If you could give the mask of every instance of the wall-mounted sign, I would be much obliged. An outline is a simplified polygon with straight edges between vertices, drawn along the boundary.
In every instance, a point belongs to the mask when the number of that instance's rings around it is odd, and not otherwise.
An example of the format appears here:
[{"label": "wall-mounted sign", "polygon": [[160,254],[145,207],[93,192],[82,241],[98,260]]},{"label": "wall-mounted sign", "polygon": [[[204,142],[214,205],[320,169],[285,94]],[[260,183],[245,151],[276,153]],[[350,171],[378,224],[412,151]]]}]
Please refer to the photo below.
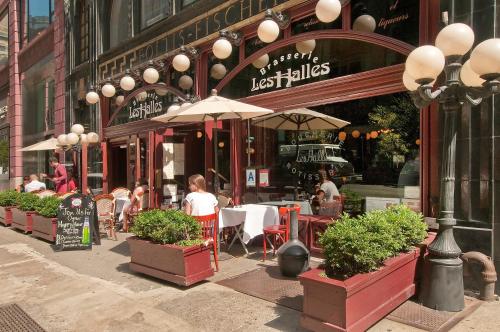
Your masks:
[{"label": "wall-mounted sign", "polygon": [[269,185],[269,169],[259,169],[259,186],[262,187],[268,187]]},{"label": "wall-mounted sign", "polygon": [[246,169],[246,186],[249,187],[255,187],[256,185],[256,169]]},{"label": "wall-mounted sign", "polygon": [[331,71],[331,65],[329,61],[321,62],[318,56],[314,56],[312,52],[305,54],[297,52],[285,54],[271,60],[267,66],[259,70],[261,77],[252,77],[250,81],[250,91],[253,92],[259,91],[264,92],[296,86],[298,82],[307,81],[311,79],[329,75]]},{"label": "wall-mounted sign", "polygon": [[138,101],[137,99],[133,99],[133,100],[128,107],[129,121],[141,120],[156,116],[161,114],[163,110],[163,102],[157,94],[153,91],[147,93],[147,97],[142,101]]}]

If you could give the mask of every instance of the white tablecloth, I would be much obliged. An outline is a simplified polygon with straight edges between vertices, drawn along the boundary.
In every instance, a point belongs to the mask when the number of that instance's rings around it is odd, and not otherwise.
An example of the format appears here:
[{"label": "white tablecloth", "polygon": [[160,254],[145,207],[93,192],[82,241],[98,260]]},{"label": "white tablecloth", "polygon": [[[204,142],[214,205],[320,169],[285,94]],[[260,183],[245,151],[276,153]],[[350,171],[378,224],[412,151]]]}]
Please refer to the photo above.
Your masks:
[{"label": "white tablecloth", "polygon": [[219,214],[219,229],[226,227],[233,227],[244,223],[243,230],[243,240],[246,244],[253,238],[259,235],[263,234],[263,228],[266,226],[271,226],[279,223],[279,219],[278,208],[275,206],[271,206],[252,204],[247,204],[239,207],[231,208],[223,208]]}]

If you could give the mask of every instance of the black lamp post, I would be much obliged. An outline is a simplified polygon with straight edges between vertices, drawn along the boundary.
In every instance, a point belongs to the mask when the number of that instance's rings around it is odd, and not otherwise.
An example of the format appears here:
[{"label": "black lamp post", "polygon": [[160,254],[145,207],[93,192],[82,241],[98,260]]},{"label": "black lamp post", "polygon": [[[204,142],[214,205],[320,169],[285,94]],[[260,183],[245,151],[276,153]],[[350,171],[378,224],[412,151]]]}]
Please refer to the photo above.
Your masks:
[{"label": "black lamp post", "polygon": [[[460,257],[461,251],[454,238],[453,228],[456,223],[454,215],[455,165],[456,153],[457,113],[465,102],[477,106],[483,99],[500,92],[500,39],[489,39],[477,45],[471,53],[470,59],[462,64],[464,55],[469,51],[474,43],[474,34],[471,28],[464,24],[457,23],[446,26],[437,36],[436,47],[428,45],[419,47],[408,55],[403,81],[417,107],[424,107],[434,101],[440,102],[444,113],[443,154],[441,177],[440,210],[438,219],[439,229],[437,237],[429,246],[428,272],[425,276],[421,293],[421,299],[424,305],[434,309],[446,311],[461,311],[464,307],[463,268]],[[446,77],[444,85],[433,88],[434,82],[443,69]]]}]

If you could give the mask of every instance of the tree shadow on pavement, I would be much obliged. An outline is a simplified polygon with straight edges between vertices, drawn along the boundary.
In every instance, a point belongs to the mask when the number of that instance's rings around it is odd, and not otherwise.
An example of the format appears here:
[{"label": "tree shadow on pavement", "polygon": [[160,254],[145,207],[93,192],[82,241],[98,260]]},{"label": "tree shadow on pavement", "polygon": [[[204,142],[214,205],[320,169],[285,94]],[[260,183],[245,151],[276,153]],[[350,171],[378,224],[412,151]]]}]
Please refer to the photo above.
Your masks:
[{"label": "tree shadow on pavement", "polygon": [[122,242],[115,246],[110,249],[108,249],[112,252],[125,256],[130,256],[130,252],[128,243],[125,241]]}]

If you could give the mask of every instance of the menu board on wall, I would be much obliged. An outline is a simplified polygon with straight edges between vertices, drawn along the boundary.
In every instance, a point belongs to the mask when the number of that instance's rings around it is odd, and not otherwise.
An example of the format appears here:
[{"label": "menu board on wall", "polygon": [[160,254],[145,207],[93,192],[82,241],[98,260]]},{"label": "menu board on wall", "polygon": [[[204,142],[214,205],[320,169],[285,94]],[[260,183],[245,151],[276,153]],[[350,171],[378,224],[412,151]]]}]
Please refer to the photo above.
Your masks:
[{"label": "menu board on wall", "polygon": [[67,250],[82,250],[91,249],[92,245],[94,229],[94,220],[96,216],[96,209],[95,202],[88,196],[78,194],[74,194],[63,200],[59,207],[58,216],[55,248],[60,251]]},{"label": "menu board on wall", "polygon": [[173,180],[176,175],[184,175],[184,169],[185,153],[184,144],[178,143],[163,143],[163,179],[169,180]]}]

